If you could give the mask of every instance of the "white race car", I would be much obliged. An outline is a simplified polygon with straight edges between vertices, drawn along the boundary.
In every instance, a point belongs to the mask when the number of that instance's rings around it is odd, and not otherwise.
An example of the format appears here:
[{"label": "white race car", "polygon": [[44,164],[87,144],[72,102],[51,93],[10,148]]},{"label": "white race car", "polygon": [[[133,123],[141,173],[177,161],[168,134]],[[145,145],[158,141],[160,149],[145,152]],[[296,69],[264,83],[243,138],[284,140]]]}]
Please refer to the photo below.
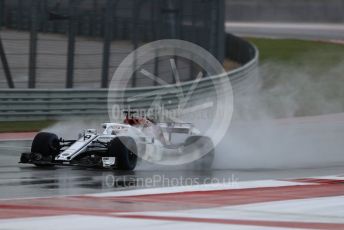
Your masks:
[{"label": "white race car", "polygon": [[[41,132],[36,135],[32,143],[31,152],[21,154],[20,163],[33,164],[39,167],[47,167],[57,165],[76,165],[88,167],[99,167],[123,170],[134,170],[137,164],[138,156],[146,160],[154,162],[164,161],[167,158],[178,161],[186,152],[201,155],[195,157],[196,161],[185,165],[198,169],[207,169],[211,167],[214,157],[214,149],[213,144],[210,138],[199,135],[198,130],[194,128],[192,124],[188,123],[157,123],[151,119],[147,118],[136,118],[127,112],[123,123],[103,123],[103,133],[99,133],[94,129],[88,129],[83,131],[76,140],[65,140],[52,133]],[[172,143],[172,134],[181,134],[186,136],[182,142],[176,143]],[[206,151],[206,154],[201,154],[202,151]]]}]

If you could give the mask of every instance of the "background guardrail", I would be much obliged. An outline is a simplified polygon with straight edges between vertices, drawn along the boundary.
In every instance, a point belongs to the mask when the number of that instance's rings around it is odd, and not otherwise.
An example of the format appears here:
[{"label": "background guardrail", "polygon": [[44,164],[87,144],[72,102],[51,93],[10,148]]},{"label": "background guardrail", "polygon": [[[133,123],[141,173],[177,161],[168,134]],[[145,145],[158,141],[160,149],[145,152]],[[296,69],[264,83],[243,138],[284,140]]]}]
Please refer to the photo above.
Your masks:
[{"label": "background guardrail", "polygon": [[[54,90],[34,89],[9,89],[0,91],[0,121],[7,121],[57,119],[64,119],[81,116],[84,117],[105,117],[107,113],[108,90],[104,89],[58,89]],[[237,37],[228,34],[226,38],[227,48],[226,53],[228,57],[242,64],[240,68],[233,70],[222,76],[215,76],[202,79],[191,96],[191,100],[210,96],[213,91],[214,84],[224,77],[229,77],[232,84],[234,94],[240,93],[249,84],[253,81],[256,75],[258,60],[258,50],[251,44]],[[134,88],[128,89],[124,92],[120,90],[116,90],[116,95],[120,95],[125,92],[126,98],[134,98],[135,100],[124,102],[123,97],[119,96],[110,97],[111,102],[120,104],[124,103],[131,106],[131,108],[146,107],[150,105],[158,92],[161,95],[162,101],[172,107],[178,103],[178,99],[175,92],[175,86],[162,86]],[[192,86],[193,82],[184,82],[181,87],[185,93]],[[148,94],[154,90],[155,94],[144,98],[135,98],[137,95]]]},{"label": "background guardrail", "polygon": [[[1,32],[0,41],[2,40],[4,45],[4,51],[7,61],[9,71],[3,73],[0,59],[0,88],[56,88],[88,88],[97,86],[101,88],[107,88],[111,74],[120,64],[124,57],[141,45],[153,41],[164,39],[179,39],[191,42],[199,45],[207,50],[220,61],[224,61],[224,0],[209,1],[191,0],[186,1],[174,0],[165,1],[147,0],[0,0],[0,28]],[[154,67],[155,75],[168,81],[172,80],[172,75],[164,73],[163,57],[158,57],[150,62]],[[141,86],[142,77],[138,74],[133,75],[132,87]],[[197,66],[185,65],[185,69],[192,70]],[[188,79],[182,80],[193,80],[194,75],[190,74]],[[145,85],[154,85],[152,81],[147,81]],[[7,75],[6,81],[1,75]],[[23,79],[23,75],[28,77]]]}]

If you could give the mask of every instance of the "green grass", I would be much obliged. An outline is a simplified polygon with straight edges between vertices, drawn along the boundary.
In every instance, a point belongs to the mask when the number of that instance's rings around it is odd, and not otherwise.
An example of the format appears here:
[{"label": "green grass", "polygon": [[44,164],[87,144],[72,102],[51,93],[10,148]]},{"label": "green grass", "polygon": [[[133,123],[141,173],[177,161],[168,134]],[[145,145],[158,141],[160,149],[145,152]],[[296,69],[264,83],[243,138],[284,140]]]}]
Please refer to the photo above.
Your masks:
[{"label": "green grass", "polygon": [[285,81],[298,80],[300,79],[300,75],[306,75],[314,81],[330,81],[341,84],[343,83],[344,57],[344,45],[340,44],[336,44],[314,41],[310,41],[287,39],[271,39],[251,38],[247,39],[258,47],[260,54],[260,62],[262,69],[266,72],[263,80],[267,85],[275,82],[279,83],[282,77]]},{"label": "green grass", "polygon": [[5,121],[0,122],[0,132],[25,132],[38,131],[42,129],[46,128],[54,124],[57,121],[48,120],[44,120],[46,121],[15,121],[3,122]]},{"label": "green grass", "polygon": [[332,44],[323,42],[313,41],[309,41],[289,39],[270,39],[252,38],[248,38],[248,40],[257,46],[260,52],[260,61],[263,63],[270,61],[278,62],[297,66],[308,65],[315,68],[316,70],[323,69],[327,69],[339,64],[344,61],[344,45],[338,44]]},{"label": "green grass", "polygon": [[269,103],[269,108],[278,111],[283,111],[286,109],[295,116],[302,116],[315,115],[344,112],[344,45],[313,41],[308,41],[288,39],[271,39],[249,38],[248,40],[257,46],[260,52],[260,74],[262,81],[262,88]]}]

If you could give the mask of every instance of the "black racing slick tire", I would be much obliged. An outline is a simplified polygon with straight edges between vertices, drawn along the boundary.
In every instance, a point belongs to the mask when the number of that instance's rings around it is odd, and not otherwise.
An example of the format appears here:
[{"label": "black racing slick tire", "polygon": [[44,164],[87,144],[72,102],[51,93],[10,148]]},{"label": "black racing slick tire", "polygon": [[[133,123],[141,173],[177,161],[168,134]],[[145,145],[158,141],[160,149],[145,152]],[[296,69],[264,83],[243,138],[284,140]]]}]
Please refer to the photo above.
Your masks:
[{"label": "black racing slick tire", "polygon": [[125,170],[131,171],[135,169],[137,162],[137,147],[136,143],[134,139],[130,137],[122,136],[124,137],[117,137],[112,140],[109,145],[108,150],[109,156],[113,156],[117,159],[115,161],[115,165],[114,169]]},{"label": "black racing slick tire", "polygon": [[203,156],[196,160],[190,164],[189,165],[192,169],[197,170],[207,170],[211,169],[215,157],[215,153],[214,146],[212,141],[209,137],[203,136],[189,136],[184,143],[184,146],[187,151],[198,151],[203,153]]},{"label": "black racing slick tire", "polygon": [[[51,162],[55,156],[59,153],[60,149],[60,143],[58,138],[56,134],[44,132],[41,132],[37,134],[33,140],[31,148],[31,152],[33,155],[37,154],[36,157],[42,159],[37,159],[35,165],[41,167],[43,167],[52,166],[46,163]],[[39,163],[39,161],[41,161],[44,163]]]}]

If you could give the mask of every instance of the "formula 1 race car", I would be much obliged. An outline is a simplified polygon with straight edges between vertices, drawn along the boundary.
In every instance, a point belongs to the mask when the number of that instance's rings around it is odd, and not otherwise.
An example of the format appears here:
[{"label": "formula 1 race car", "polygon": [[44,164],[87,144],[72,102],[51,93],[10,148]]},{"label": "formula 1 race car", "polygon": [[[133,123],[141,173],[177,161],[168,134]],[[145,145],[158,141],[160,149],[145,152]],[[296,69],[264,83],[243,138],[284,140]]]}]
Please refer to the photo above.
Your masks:
[{"label": "formula 1 race car", "polygon": [[[47,167],[57,165],[75,165],[89,167],[99,167],[123,170],[134,170],[137,163],[138,157],[149,161],[156,162],[163,161],[166,156],[172,159],[179,159],[186,152],[194,152],[195,155],[206,149],[207,153],[195,158],[194,162],[187,164],[189,166],[198,169],[207,169],[211,167],[214,157],[214,149],[213,144],[210,138],[199,135],[198,130],[194,128],[192,124],[186,123],[174,123],[170,122],[162,123],[158,123],[151,119],[145,117],[139,118],[135,117],[127,112],[123,123],[105,123],[101,126],[104,129],[102,133],[98,133],[96,129],[88,129],[79,134],[79,138],[75,140],[65,140],[52,133],[41,132],[36,135],[32,143],[31,152],[21,154],[20,163],[33,164],[39,167]],[[172,134],[182,134],[186,135],[184,142],[171,144]],[[172,154],[175,158],[171,158]]]}]

